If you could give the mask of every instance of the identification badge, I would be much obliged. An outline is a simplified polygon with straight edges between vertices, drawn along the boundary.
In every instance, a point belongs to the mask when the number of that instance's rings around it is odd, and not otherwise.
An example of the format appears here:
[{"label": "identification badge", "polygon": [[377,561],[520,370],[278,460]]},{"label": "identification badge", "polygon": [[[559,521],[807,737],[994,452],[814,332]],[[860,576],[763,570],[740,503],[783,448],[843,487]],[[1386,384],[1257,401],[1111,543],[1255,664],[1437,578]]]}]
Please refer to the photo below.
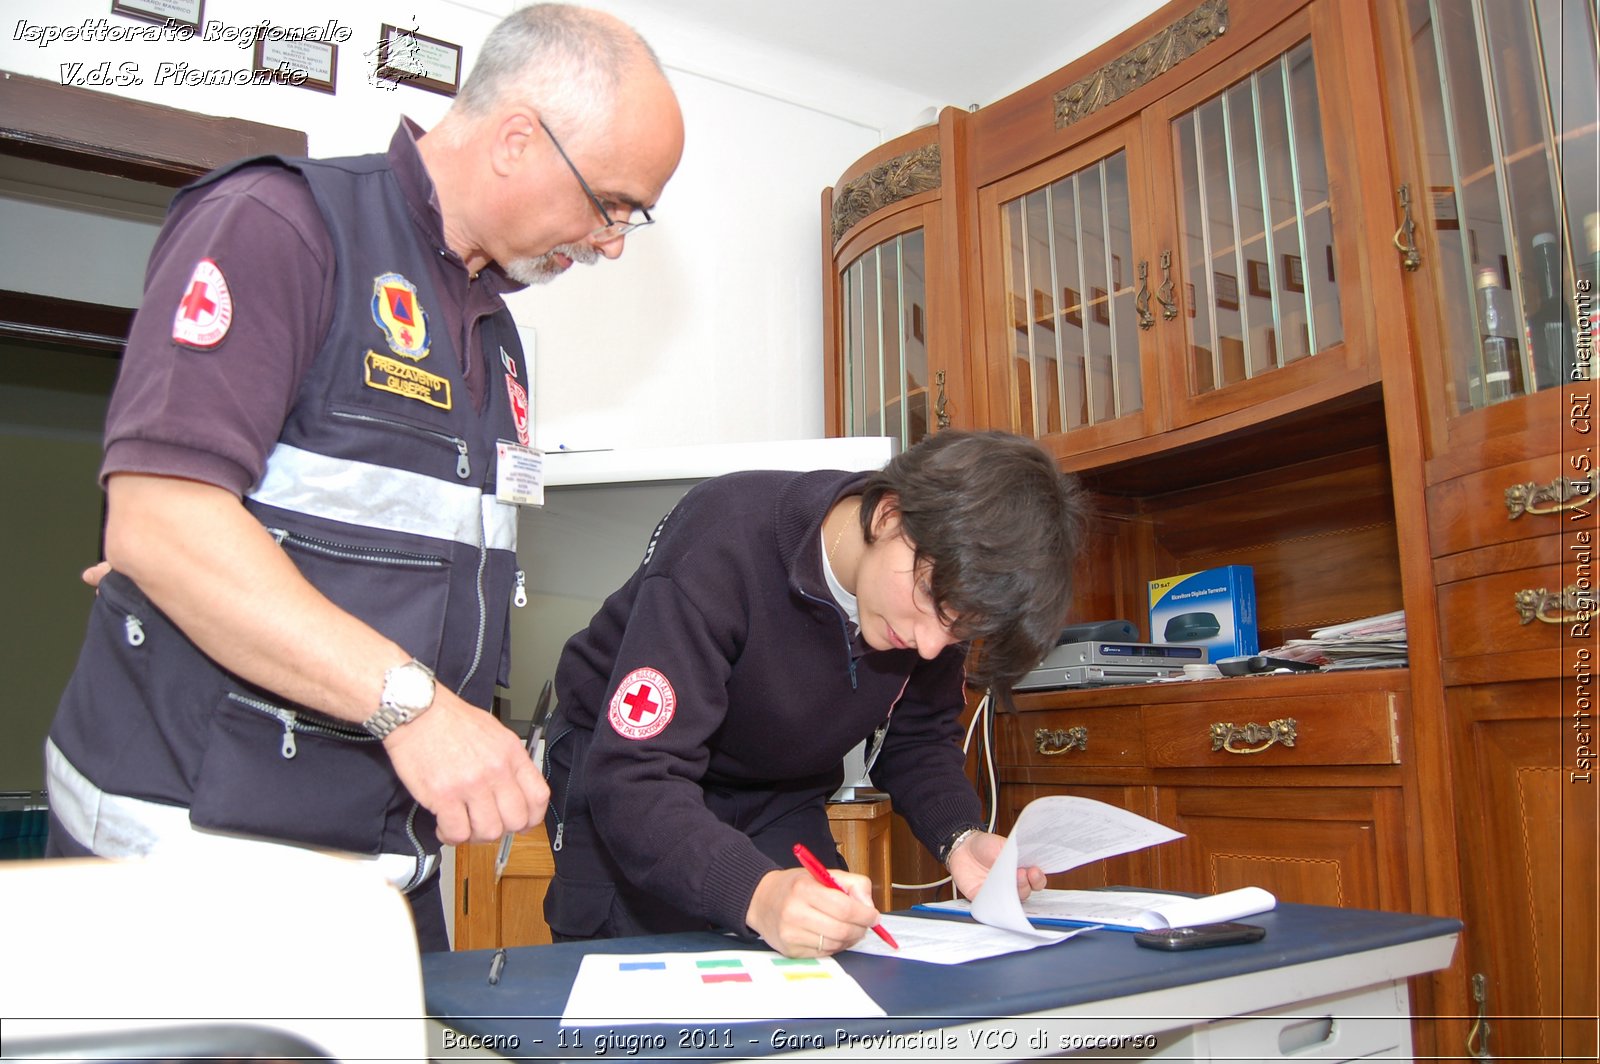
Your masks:
[{"label": "identification badge", "polygon": [[541,450],[505,440],[498,440],[497,449],[496,497],[500,502],[508,504],[542,506],[544,502],[543,467],[543,454]]}]

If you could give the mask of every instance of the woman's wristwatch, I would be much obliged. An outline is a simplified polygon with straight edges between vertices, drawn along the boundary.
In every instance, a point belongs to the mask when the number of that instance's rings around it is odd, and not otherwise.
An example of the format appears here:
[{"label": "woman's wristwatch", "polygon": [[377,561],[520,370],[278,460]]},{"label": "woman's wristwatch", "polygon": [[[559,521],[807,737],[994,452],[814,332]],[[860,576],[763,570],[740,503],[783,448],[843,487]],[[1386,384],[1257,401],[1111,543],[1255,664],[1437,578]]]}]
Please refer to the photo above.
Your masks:
[{"label": "woman's wristwatch", "polygon": [[954,853],[971,835],[983,832],[984,828],[980,826],[968,826],[958,830],[949,837],[937,855],[941,863],[947,866]]}]

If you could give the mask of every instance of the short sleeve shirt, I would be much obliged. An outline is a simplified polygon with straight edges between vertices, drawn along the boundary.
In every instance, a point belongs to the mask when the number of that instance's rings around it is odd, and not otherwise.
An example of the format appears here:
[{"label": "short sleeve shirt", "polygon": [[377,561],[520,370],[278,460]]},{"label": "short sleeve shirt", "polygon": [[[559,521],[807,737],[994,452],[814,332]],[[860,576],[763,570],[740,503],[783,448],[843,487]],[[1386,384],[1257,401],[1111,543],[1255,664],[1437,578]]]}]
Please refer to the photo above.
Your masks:
[{"label": "short sleeve shirt", "polygon": [[[144,473],[198,480],[242,495],[257,482],[333,319],[336,263],[325,222],[306,182],[296,172],[277,165],[248,166],[180,199],[164,225],[149,261],[141,307],[135,316],[107,419],[101,481],[116,473]],[[460,338],[469,392],[481,405],[485,375],[469,341],[484,318],[503,308],[502,294],[518,287],[494,267],[473,277],[445,243],[436,194],[416,146],[417,127],[404,121],[389,149],[389,160],[433,247],[446,327]]]}]

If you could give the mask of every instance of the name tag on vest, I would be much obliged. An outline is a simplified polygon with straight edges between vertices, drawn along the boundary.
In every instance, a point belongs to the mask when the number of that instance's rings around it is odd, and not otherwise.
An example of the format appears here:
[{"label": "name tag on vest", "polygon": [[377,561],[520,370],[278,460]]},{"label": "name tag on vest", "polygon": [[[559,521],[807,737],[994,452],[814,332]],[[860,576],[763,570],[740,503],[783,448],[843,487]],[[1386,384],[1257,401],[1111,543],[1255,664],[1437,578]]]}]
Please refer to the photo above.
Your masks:
[{"label": "name tag on vest", "polygon": [[541,450],[500,439],[497,444],[496,497],[501,503],[542,506],[544,502],[543,467],[543,454]]}]

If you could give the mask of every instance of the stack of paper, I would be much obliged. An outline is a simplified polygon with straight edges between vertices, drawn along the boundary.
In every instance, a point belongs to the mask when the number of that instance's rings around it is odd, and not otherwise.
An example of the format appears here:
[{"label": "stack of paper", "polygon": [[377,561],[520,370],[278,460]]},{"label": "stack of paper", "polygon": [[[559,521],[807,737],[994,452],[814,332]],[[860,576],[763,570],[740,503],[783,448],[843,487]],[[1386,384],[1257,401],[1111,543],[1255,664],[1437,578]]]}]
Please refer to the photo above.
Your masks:
[{"label": "stack of paper", "polygon": [[[1191,926],[1206,923],[1230,921],[1272,910],[1276,904],[1275,896],[1259,887],[1248,887],[1200,898],[1156,892],[1069,890],[1048,889],[1034,892],[1022,903],[1022,911],[1032,923],[1050,926],[1095,926],[1128,931]],[[917,908],[946,912],[970,912],[971,904],[965,899],[925,903]]]},{"label": "stack of paper", "polygon": [[1045,796],[1025,806],[969,910],[979,924],[970,925],[891,915],[883,916],[883,924],[901,945],[894,951],[870,934],[850,949],[856,951],[949,965],[1054,943],[1075,933],[1036,928],[1025,914],[1016,890],[1017,870],[1035,865],[1047,873],[1062,872],[1094,861],[1181,838],[1183,834],[1116,806],[1076,796]]},{"label": "stack of paper", "polygon": [[1309,639],[1287,641],[1282,647],[1264,652],[1270,655],[1320,663],[1326,671],[1402,667],[1407,664],[1407,640],[1404,610],[1315,630]]}]

